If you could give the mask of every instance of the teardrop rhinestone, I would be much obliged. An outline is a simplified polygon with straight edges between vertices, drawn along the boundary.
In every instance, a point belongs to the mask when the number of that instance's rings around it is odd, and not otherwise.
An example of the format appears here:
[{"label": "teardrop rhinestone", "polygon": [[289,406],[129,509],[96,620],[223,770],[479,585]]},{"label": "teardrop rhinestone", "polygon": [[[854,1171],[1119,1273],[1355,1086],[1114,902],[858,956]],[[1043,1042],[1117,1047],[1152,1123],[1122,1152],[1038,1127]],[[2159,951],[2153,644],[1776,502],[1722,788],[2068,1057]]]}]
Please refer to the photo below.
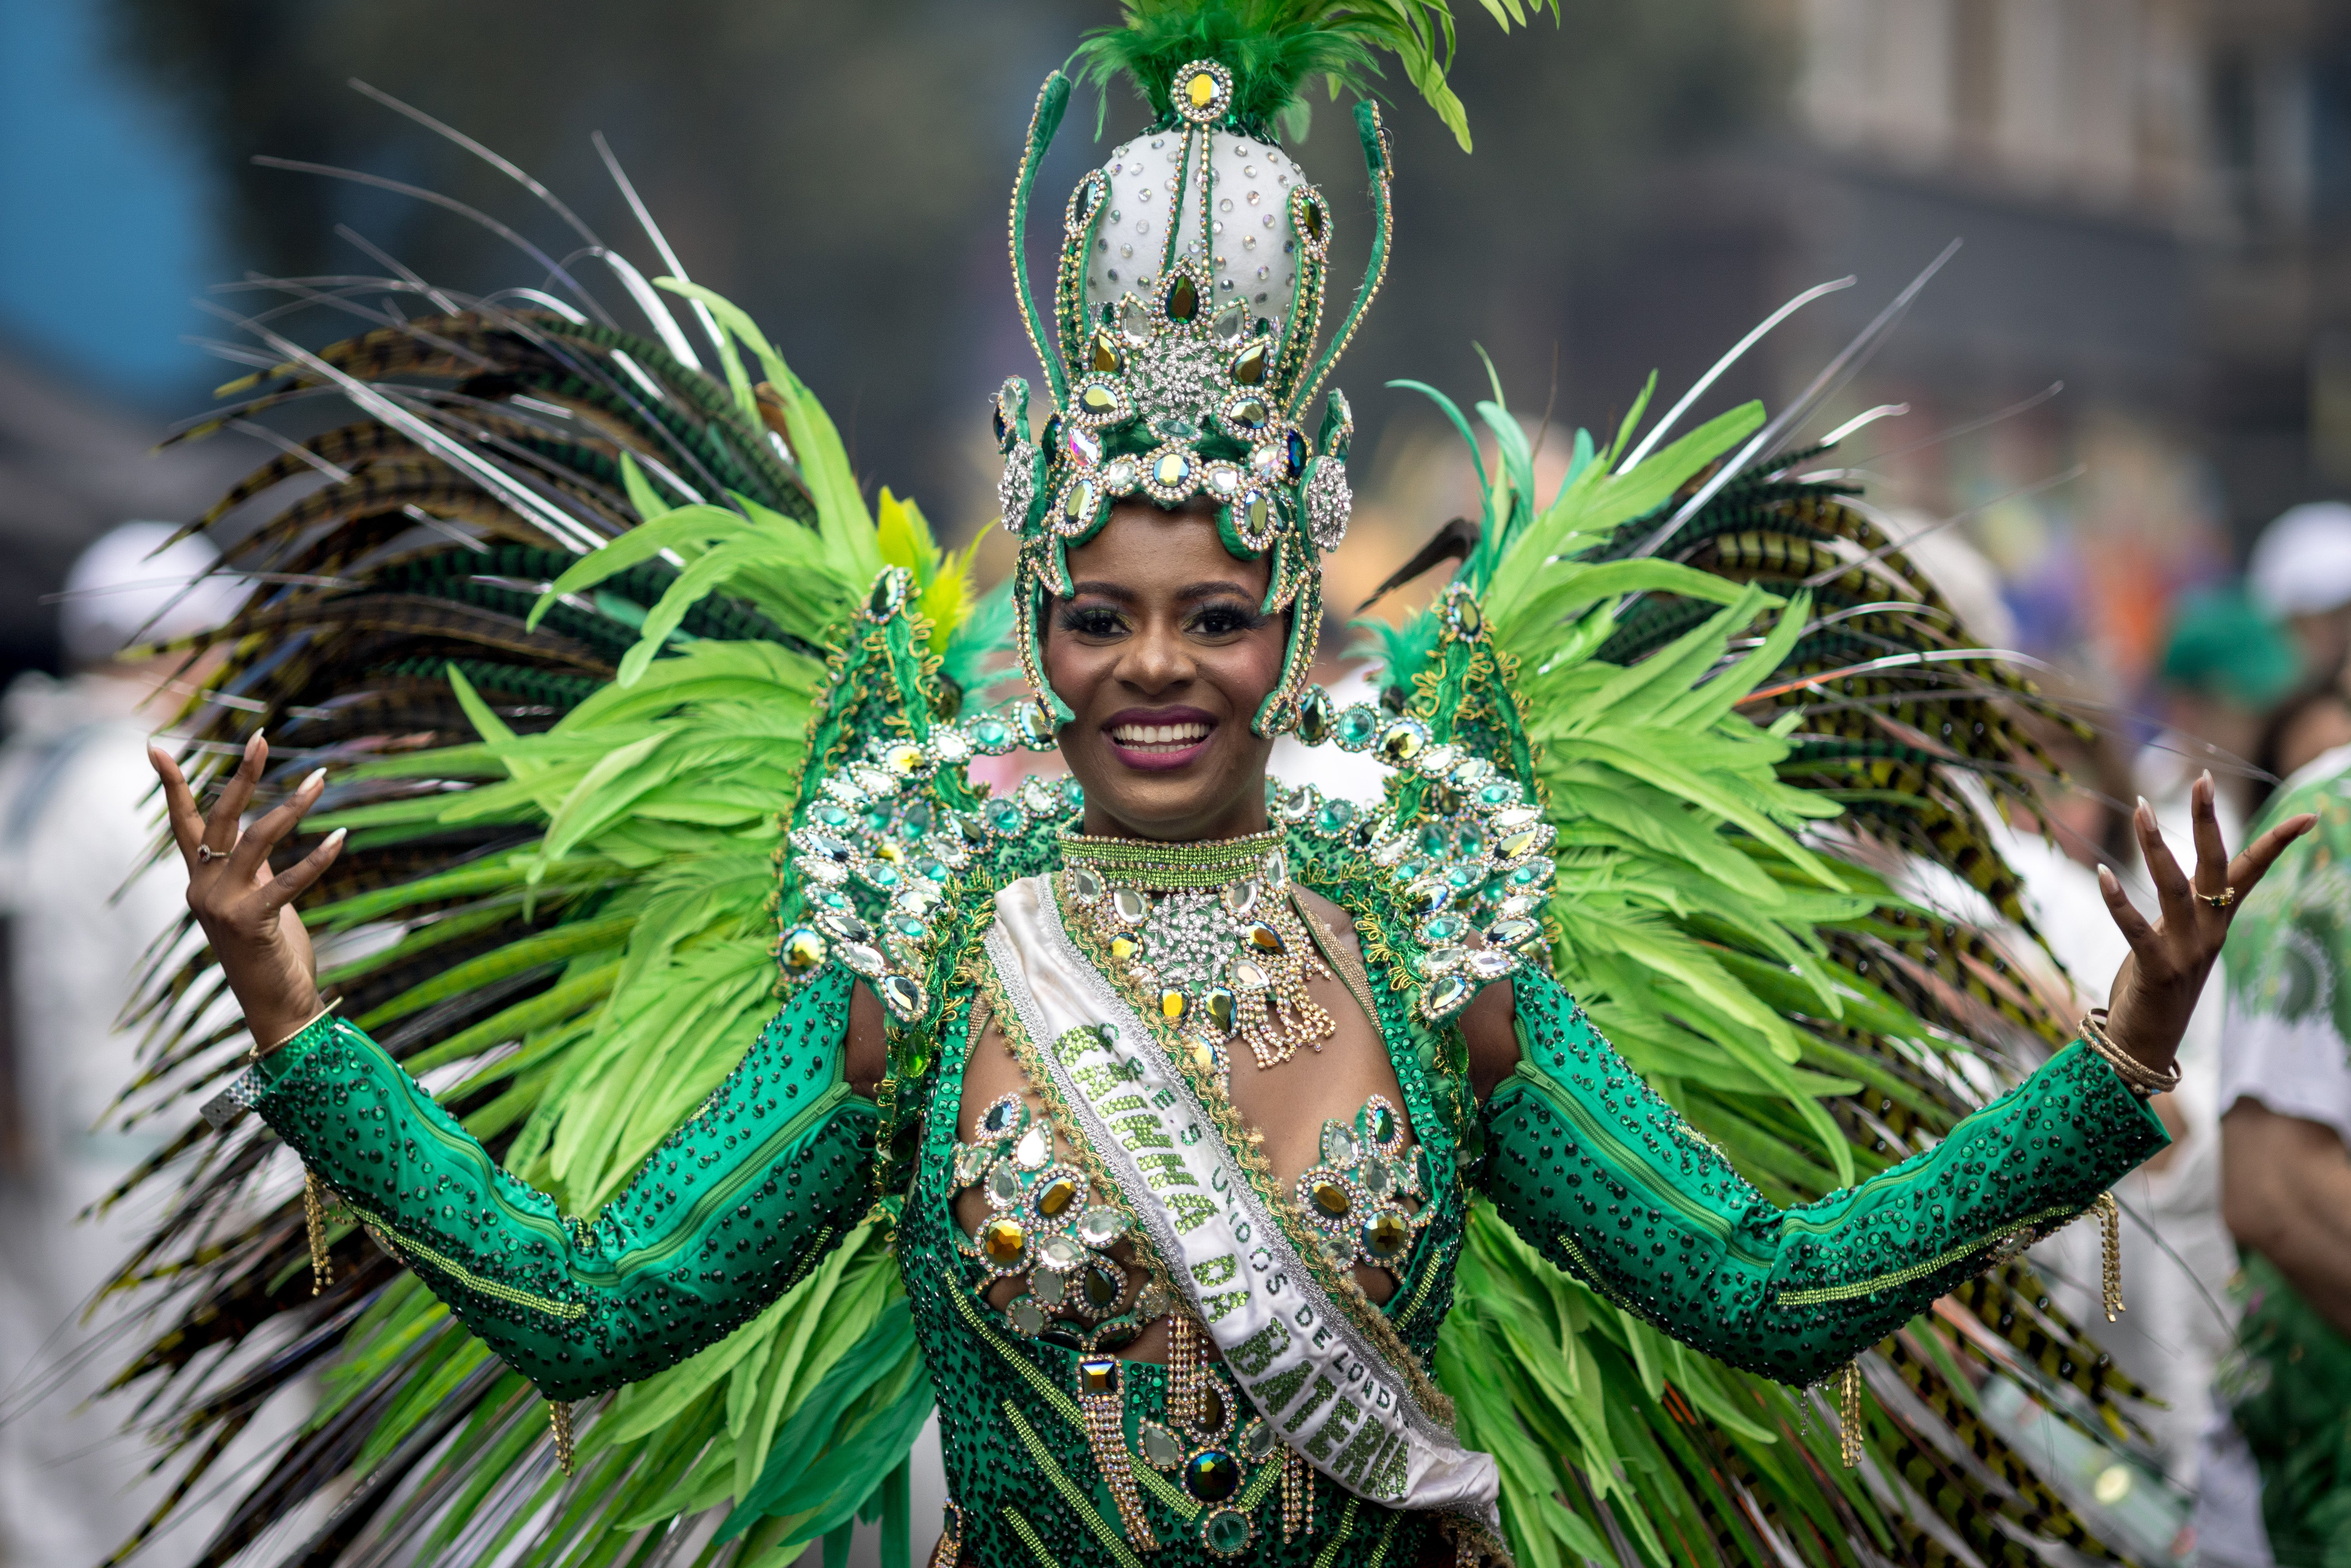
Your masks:
[{"label": "teardrop rhinestone", "polygon": [[1229,367],[1230,377],[1237,385],[1252,387],[1263,384],[1269,356],[1269,341],[1261,339],[1241,350],[1232,361]]},{"label": "teardrop rhinestone", "polygon": [[1167,292],[1167,316],[1172,322],[1189,322],[1196,316],[1199,306],[1198,289],[1188,275],[1179,275]]}]

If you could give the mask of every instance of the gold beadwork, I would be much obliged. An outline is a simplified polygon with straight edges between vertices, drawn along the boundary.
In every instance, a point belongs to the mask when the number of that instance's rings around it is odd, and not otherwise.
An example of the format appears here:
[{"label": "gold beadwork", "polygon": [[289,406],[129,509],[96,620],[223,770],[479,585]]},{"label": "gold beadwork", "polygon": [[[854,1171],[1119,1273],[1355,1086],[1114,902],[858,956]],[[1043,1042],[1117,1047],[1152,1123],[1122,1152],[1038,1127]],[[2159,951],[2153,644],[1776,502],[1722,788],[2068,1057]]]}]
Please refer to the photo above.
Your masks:
[{"label": "gold beadwork", "polygon": [[1153,892],[1222,887],[1237,880],[1258,874],[1264,855],[1280,844],[1281,833],[1270,830],[1229,840],[1181,842],[1127,839],[1064,832],[1061,839],[1064,864],[1083,864],[1124,885]]},{"label": "gold beadwork", "polygon": [[1863,1379],[1857,1359],[1845,1364],[1839,1375],[1839,1416],[1841,1457],[1845,1469],[1857,1469],[1861,1463],[1863,1446],[1861,1405]]},{"label": "gold beadwork", "polygon": [[331,1265],[326,1244],[321,1186],[315,1174],[305,1168],[303,1197],[307,1240],[312,1273],[314,1297],[319,1295],[332,1281]]},{"label": "gold beadwork", "polygon": [[1281,1461],[1281,1536],[1285,1542],[1311,1531],[1314,1486],[1313,1471],[1302,1456],[1285,1445]]},{"label": "gold beadwork", "polygon": [[2102,1304],[2107,1322],[2116,1322],[2119,1313],[2126,1310],[2121,1292],[2120,1217],[2118,1203],[2110,1190],[2101,1195],[2093,1207],[2101,1222],[2103,1248]]},{"label": "gold beadwork", "polygon": [[557,1464],[560,1471],[568,1477],[574,1473],[574,1450],[571,1407],[570,1403],[549,1399],[548,1404],[549,1426],[555,1446]]},{"label": "gold beadwork", "polygon": [[[1126,1446],[1122,1385],[1115,1362],[1099,1359],[1080,1364],[1079,1397],[1086,1436],[1105,1485],[1111,1494],[1129,1543],[1141,1551],[1155,1551],[1158,1543],[1141,1502]],[[1107,1375],[1086,1376],[1085,1367],[1098,1364],[1108,1368]]]}]

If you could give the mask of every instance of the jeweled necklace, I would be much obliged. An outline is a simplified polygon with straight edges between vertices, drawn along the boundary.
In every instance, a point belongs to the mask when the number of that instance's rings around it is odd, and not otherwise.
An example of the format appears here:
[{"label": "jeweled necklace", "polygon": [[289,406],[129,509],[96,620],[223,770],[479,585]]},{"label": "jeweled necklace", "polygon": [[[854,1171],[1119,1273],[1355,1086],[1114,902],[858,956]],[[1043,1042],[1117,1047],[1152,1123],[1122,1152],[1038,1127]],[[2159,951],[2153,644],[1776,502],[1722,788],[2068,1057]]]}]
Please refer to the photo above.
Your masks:
[{"label": "jeweled necklace", "polygon": [[1280,831],[1270,831],[1231,840],[1181,843],[1061,834],[1063,893],[1069,904],[1087,917],[1106,946],[1113,977],[1139,988],[1144,1004],[1224,1064],[1231,1037],[1245,1039],[1261,1068],[1289,1061],[1302,1042],[1317,1051],[1335,1031],[1335,1021],[1306,988],[1310,977],[1331,977],[1295,908]]}]

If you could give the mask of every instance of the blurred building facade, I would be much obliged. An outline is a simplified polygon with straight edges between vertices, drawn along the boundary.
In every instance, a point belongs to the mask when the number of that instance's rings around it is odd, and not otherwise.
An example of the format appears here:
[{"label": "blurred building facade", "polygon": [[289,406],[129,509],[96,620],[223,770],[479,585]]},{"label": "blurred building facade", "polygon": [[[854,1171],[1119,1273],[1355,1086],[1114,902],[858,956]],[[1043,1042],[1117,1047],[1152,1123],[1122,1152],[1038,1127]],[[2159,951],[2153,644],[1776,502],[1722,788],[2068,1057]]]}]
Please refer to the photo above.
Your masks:
[{"label": "blurred building facade", "polygon": [[[2022,636],[2035,652],[2073,656],[2119,701],[2145,689],[2177,593],[2229,571],[2263,523],[2294,502],[2335,494],[2351,477],[2351,15],[2306,0],[1795,0],[1772,7],[1801,57],[1792,92],[1788,250],[1823,276],[1853,269],[1880,287],[1843,296],[1822,318],[1849,325],[1949,236],[1968,243],[1865,381],[1857,402],[1910,401],[1931,413],[1857,448],[1890,449],[2064,382],[2063,395],[1989,432],[1890,459],[1873,476],[1890,502],[1938,517],[1972,509],[1965,531],[2001,570]],[[2014,494],[2080,466],[2080,476],[2026,497]]]}]

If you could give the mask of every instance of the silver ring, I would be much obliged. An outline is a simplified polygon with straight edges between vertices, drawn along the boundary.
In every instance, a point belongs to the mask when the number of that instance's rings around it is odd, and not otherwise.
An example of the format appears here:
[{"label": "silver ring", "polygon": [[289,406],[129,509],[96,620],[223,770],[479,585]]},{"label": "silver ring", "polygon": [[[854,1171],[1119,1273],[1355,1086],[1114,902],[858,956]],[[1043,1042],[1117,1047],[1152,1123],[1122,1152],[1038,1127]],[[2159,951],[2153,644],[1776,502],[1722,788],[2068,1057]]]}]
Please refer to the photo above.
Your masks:
[{"label": "silver ring", "polygon": [[220,856],[224,852],[215,850],[208,844],[200,843],[196,848],[195,856],[199,863],[206,863]]}]

